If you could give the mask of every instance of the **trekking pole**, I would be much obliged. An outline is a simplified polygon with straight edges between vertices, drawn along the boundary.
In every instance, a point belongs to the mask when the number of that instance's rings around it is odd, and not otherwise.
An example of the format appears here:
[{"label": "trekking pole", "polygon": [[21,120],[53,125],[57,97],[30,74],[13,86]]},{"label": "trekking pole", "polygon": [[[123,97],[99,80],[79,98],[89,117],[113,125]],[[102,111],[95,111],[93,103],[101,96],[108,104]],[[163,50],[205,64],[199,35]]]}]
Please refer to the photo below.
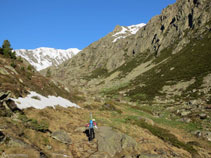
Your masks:
[{"label": "trekking pole", "polygon": [[92,121],[92,113],[90,111],[90,117]]}]

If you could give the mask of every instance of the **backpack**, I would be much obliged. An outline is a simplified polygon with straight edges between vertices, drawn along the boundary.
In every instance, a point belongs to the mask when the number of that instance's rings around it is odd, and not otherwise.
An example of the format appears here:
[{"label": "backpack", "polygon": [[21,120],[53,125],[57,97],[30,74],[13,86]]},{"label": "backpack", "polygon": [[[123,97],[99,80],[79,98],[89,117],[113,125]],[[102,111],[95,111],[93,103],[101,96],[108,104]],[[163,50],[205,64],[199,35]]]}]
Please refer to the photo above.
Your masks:
[{"label": "backpack", "polygon": [[89,128],[93,128],[93,121],[91,119],[89,123]]}]

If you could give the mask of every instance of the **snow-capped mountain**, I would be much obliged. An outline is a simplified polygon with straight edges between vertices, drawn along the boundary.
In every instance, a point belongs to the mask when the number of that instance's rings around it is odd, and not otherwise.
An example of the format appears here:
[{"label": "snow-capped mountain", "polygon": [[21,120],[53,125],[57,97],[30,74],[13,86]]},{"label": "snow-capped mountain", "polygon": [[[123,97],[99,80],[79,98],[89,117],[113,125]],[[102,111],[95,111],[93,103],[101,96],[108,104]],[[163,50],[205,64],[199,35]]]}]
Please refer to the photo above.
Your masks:
[{"label": "snow-capped mountain", "polygon": [[76,48],[71,48],[66,50],[60,49],[50,48],[44,47],[40,47],[42,48],[32,49],[23,49],[15,50],[18,57],[19,56],[20,56],[25,59],[33,66],[34,66],[37,71],[43,70],[44,69],[50,66],[57,66],[63,62],[69,59],[78,53],[80,50]]},{"label": "snow-capped mountain", "polygon": [[135,34],[136,34],[139,29],[146,25],[147,24],[141,23],[140,24],[128,26],[121,26],[120,25],[121,29],[118,33],[117,31],[114,35],[111,36],[115,37],[115,40],[114,38],[113,43],[122,38],[125,38],[130,35]]}]

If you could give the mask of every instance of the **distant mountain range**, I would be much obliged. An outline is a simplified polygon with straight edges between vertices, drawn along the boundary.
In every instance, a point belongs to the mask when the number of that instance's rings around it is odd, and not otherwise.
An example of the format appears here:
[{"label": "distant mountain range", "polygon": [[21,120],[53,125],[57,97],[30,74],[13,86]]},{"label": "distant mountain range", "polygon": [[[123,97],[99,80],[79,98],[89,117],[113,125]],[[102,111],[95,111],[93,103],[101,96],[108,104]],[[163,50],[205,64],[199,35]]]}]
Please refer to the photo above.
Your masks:
[{"label": "distant mountain range", "polygon": [[80,50],[76,48],[71,48],[66,50],[60,49],[51,48],[45,47],[39,47],[41,48],[33,49],[23,49],[15,50],[18,57],[19,56],[20,56],[25,59],[38,71],[42,70],[50,66],[57,66],[67,60],[71,58],[79,52],[80,52]]}]

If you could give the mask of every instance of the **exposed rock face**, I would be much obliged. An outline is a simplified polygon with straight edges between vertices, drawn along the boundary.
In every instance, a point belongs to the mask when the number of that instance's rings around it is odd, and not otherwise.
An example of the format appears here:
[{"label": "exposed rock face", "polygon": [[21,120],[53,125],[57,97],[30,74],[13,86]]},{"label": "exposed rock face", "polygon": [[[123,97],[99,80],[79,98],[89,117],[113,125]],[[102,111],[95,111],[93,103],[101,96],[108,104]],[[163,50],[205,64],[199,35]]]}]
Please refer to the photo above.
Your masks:
[{"label": "exposed rock face", "polygon": [[13,112],[18,112],[16,111],[22,112],[17,106],[13,100],[9,99],[11,93],[9,91],[7,92],[0,92],[0,116],[7,117],[7,116],[11,116]]},{"label": "exposed rock face", "polygon": [[71,144],[71,140],[68,134],[64,131],[55,131],[57,132],[53,132],[52,135],[53,138],[65,144]]},{"label": "exposed rock face", "polygon": [[[136,145],[137,145],[135,140],[132,138],[126,135],[119,132],[115,131],[110,127],[98,127],[100,128],[96,130],[96,138],[98,142],[98,149],[99,155],[102,155],[102,152],[106,153],[104,155],[108,154],[111,158],[112,157],[117,153],[120,152],[125,149],[130,148],[135,149]],[[95,157],[97,157],[97,154],[95,154]],[[94,158],[94,156],[92,157]],[[104,157],[106,157],[105,155]]]},{"label": "exposed rock face", "polygon": [[77,55],[67,62],[60,66],[60,68],[54,72],[54,76],[60,80],[64,80],[66,84],[78,85],[79,83],[83,85],[87,83],[82,77],[88,75],[95,70],[101,69],[110,72],[122,65],[131,58],[138,55],[143,54],[144,56],[148,56],[151,54],[158,56],[165,49],[176,43],[178,44],[174,49],[172,53],[174,54],[181,50],[182,48],[190,42],[189,38],[193,32],[197,32],[195,36],[199,35],[206,30],[210,30],[210,25],[207,25],[210,19],[210,0],[199,0],[196,2],[193,0],[178,0],[175,4],[169,6],[163,10],[161,14],[154,17],[150,20],[148,24],[141,28],[139,30],[136,34],[133,34],[124,38],[121,38],[114,42],[113,41],[117,37],[113,36],[119,32],[123,31],[124,27],[118,26],[113,31],[103,38],[93,43],[86,48]]}]

